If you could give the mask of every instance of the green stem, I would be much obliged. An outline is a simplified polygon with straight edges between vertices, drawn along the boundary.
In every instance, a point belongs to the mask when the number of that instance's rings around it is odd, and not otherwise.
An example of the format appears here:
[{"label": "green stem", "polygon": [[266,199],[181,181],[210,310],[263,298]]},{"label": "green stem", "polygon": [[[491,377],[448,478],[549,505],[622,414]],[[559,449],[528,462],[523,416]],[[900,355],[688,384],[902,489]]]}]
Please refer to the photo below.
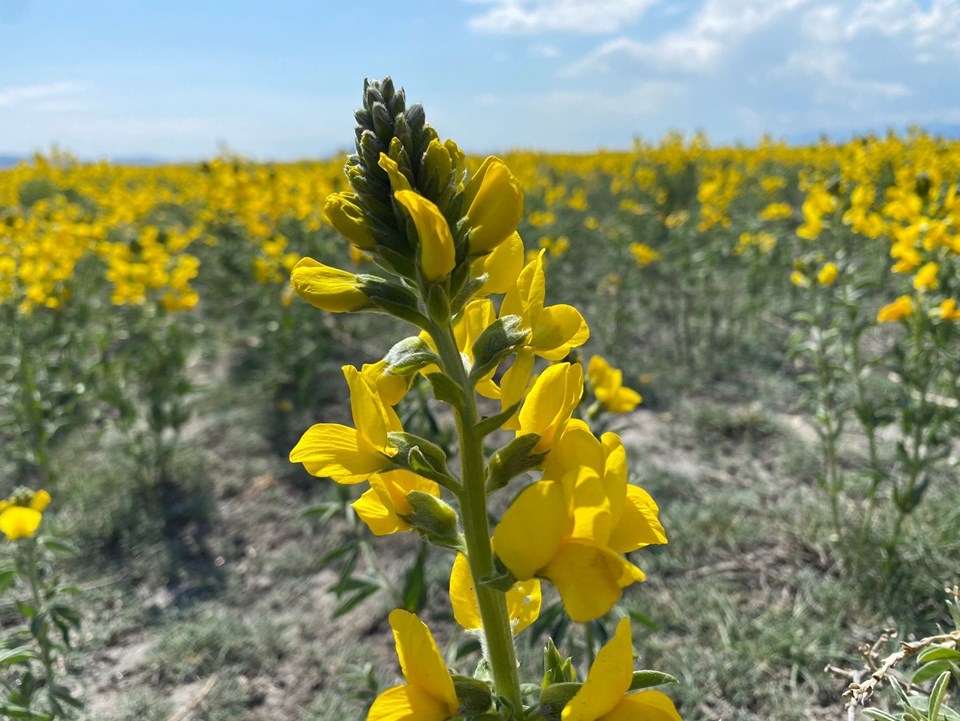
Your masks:
[{"label": "green stem", "polygon": [[[36,557],[37,543],[35,539],[27,539],[27,575],[29,580],[34,607],[37,614],[42,613],[44,605],[40,591],[38,579],[39,574]],[[41,660],[44,670],[44,676],[48,690],[55,686],[55,677],[50,643],[47,634],[47,624],[41,624],[37,633],[36,638],[41,650]]]},{"label": "green stem", "polygon": [[445,372],[463,391],[463,405],[454,408],[458,433],[462,482],[460,497],[461,513],[468,560],[477,597],[486,642],[485,653],[493,674],[496,692],[511,703],[517,720],[523,720],[523,709],[512,629],[506,606],[505,594],[483,583],[484,579],[495,575],[495,568],[490,540],[485,482],[485,462],[481,437],[475,430],[479,419],[473,387],[464,368],[451,326],[448,322],[445,327],[433,323],[429,331],[437,347]]}]

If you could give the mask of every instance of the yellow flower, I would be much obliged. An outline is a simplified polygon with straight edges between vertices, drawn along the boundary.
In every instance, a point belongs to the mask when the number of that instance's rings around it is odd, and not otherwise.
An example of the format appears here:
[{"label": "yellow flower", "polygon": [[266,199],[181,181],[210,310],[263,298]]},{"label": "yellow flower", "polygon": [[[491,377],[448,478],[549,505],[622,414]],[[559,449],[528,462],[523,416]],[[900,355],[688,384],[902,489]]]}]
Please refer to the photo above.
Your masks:
[{"label": "yellow flower", "polygon": [[794,270],[791,272],[790,279],[791,283],[797,287],[806,288],[810,287],[810,280],[801,270]]},{"label": "yellow flower", "polygon": [[611,413],[626,413],[632,411],[642,400],[641,395],[635,391],[622,385],[622,371],[611,367],[605,359],[598,355],[594,355],[588,364],[587,376],[594,394],[599,402]]},{"label": "yellow flower", "polygon": [[536,258],[525,266],[518,277],[516,286],[506,294],[500,309],[500,316],[517,315],[521,317],[524,326],[532,330],[528,345],[535,354],[548,360],[555,361],[564,358],[572,348],[582,346],[589,338],[589,329],[580,311],[570,305],[562,304],[545,307],[545,274],[543,268],[544,251],[540,251]]},{"label": "yellow flower", "polygon": [[910,316],[914,311],[914,307],[912,297],[903,294],[892,303],[887,305],[880,309],[877,316],[877,321],[882,323],[887,322],[894,322],[902,320]]},{"label": "yellow flower", "polygon": [[618,436],[609,432],[598,441],[583,421],[575,419],[569,422],[547,457],[542,480],[521,492],[506,512],[494,532],[493,543],[497,555],[516,578],[523,581],[538,575],[550,579],[557,588],[568,614],[575,621],[586,621],[603,615],[616,603],[625,587],[644,579],[643,572],[620,555],[648,545],[666,543],[656,504],[644,490],[627,482],[626,453]]},{"label": "yellow flower", "polygon": [[412,187],[406,176],[401,172],[397,163],[383,152],[381,152],[378,164],[388,175],[390,181],[391,189],[395,192],[402,190],[411,191]]},{"label": "yellow flower", "polygon": [[630,693],[633,673],[633,655],[630,623],[628,618],[622,618],[612,639],[600,649],[583,685],[564,708],[561,717],[562,721],[657,721],[682,721],[680,716],[670,698],[661,692],[649,689]]},{"label": "yellow flower", "polygon": [[957,307],[957,301],[952,298],[947,298],[940,303],[939,310],[939,315],[943,320],[956,321],[960,320],[960,311]]},{"label": "yellow flower", "polygon": [[0,500],[0,531],[8,540],[13,541],[34,536],[39,528],[42,518],[42,514],[49,505],[51,498],[48,492],[44,490],[33,492],[26,490],[19,490],[9,499]]},{"label": "yellow flower", "polygon": [[374,248],[377,244],[375,239],[367,227],[362,209],[354,202],[358,197],[351,193],[335,193],[330,195],[325,199],[322,211],[323,218],[328,222],[343,236],[356,247],[366,250]]},{"label": "yellow flower", "polygon": [[448,223],[436,205],[426,198],[413,191],[402,190],[395,193],[394,197],[408,212],[417,230],[419,241],[419,252],[420,266],[425,278],[430,282],[447,277],[453,270],[456,263],[454,241]]},{"label": "yellow flower", "polygon": [[914,287],[918,290],[935,290],[938,286],[938,279],[939,265],[935,262],[931,261],[922,266],[917,272],[914,278]]},{"label": "yellow flower", "polygon": [[825,286],[832,285],[836,280],[838,276],[838,269],[835,263],[831,262],[827,262],[821,269],[818,274],[817,279],[819,284]]},{"label": "yellow flower", "polygon": [[367,721],[446,721],[456,715],[459,705],[452,678],[443,661],[436,643],[427,627],[414,614],[398,609],[391,612],[388,620],[393,630],[397,653],[406,684],[387,689],[374,700],[367,717]]},{"label": "yellow flower", "polygon": [[776,220],[790,218],[793,213],[793,209],[788,203],[780,202],[771,203],[764,207],[760,213],[760,218],[764,220]]},{"label": "yellow flower", "polygon": [[370,305],[369,299],[359,288],[359,279],[355,274],[325,265],[309,257],[305,257],[296,264],[291,273],[291,286],[298,295],[317,308],[330,312],[351,312]]},{"label": "yellow flower", "polygon": [[413,511],[406,494],[416,491],[440,498],[440,492],[438,484],[406,470],[401,469],[370,476],[369,480],[371,488],[352,504],[352,508],[375,535],[381,536],[403,531],[411,530],[412,526],[403,517],[411,515]]},{"label": "yellow flower", "polygon": [[[479,607],[467,556],[458,553],[451,571],[449,593],[455,619],[466,630],[477,630],[483,628]],[[536,620],[539,615],[542,600],[539,580],[533,579],[515,583],[506,594],[507,609],[514,634],[518,634]]]},{"label": "yellow flower", "polygon": [[465,222],[470,229],[469,240],[469,255],[479,255],[489,252],[506,240],[514,233],[523,213],[523,194],[518,181],[499,158],[491,156],[486,158],[476,173],[466,185],[463,192],[463,205],[466,209]]},{"label": "yellow flower", "polygon": [[639,267],[643,268],[661,259],[662,254],[644,243],[639,243],[635,242],[630,244],[629,249]]},{"label": "yellow flower", "polygon": [[360,482],[390,467],[397,450],[389,444],[387,433],[402,431],[402,426],[394,410],[382,400],[375,387],[352,366],[344,366],[343,371],[350,389],[351,409],[356,429],[337,424],[319,423],[308,429],[290,453],[289,461],[302,464],[309,474],[319,477],[329,477],[339,483],[351,484]]}]

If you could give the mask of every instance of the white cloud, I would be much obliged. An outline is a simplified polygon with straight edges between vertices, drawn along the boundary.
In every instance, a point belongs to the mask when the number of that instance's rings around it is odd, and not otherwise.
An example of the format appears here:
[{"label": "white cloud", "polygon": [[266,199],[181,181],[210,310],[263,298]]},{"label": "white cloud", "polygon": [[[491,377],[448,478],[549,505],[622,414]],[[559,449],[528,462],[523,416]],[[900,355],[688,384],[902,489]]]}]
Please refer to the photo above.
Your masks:
[{"label": "white cloud", "polygon": [[64,81],[52,83],[31,85],[27,86],[9,86],[0,88],[0,107],[9,108],[32,108],[37,110],[52,109],[58,109],[58,103],[78,104],[79,100],[77,96],[82,92],[83,86],[73,82]]},{"label": "white cloud", "polygon": [[554,58],[560,56],[560,51],[555,45],[541,44],[539,45],[531,46],[529,53],[535,57],[546,58]]},{"label": "white cloud", "polygon": [[657,0],[471,0],[476,4],[490,5],[488,9],[470,19],[469,26],[476,31],[497,34],[532,34],[555,31],[561,31],[590,34],[614,33],[624,27],[637,21]]}]

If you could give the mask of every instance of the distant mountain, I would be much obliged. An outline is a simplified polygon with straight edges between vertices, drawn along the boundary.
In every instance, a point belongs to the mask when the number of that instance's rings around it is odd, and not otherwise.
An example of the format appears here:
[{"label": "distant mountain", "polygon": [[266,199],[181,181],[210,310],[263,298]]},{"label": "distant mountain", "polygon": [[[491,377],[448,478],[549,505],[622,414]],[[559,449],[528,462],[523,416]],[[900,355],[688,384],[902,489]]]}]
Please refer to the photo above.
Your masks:
[{"label": "distant mountain", "polygon": [[0,155],[0,168],[5,168],[14,166],[21,161],[25,159],[24,157],[20,156],[4,155]]}]

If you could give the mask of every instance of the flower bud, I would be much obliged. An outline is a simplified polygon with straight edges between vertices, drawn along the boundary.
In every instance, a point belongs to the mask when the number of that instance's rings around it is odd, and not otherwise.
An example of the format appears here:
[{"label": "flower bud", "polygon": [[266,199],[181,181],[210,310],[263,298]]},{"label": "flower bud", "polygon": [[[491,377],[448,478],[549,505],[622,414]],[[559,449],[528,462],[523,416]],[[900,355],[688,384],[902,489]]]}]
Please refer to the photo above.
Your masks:
[{"label": "flower bud", "polygon": [[334,193],[325,198],[322,214],[325,220],[331,224],[337,231],[356,247],[366,250],[375,248],[377,243],[366,224],[363,212],[355,202],[356,196],[348,193]]},{"label": "flower bud", "polygon": [[291,286],[295,292],[308,302],[316,307],[329,312],[349,312],[359,310],[370,305],[370,301],[360,288],[359,278],[355,274],[322,264],[307,256],[298,262],[291,273]]}]

